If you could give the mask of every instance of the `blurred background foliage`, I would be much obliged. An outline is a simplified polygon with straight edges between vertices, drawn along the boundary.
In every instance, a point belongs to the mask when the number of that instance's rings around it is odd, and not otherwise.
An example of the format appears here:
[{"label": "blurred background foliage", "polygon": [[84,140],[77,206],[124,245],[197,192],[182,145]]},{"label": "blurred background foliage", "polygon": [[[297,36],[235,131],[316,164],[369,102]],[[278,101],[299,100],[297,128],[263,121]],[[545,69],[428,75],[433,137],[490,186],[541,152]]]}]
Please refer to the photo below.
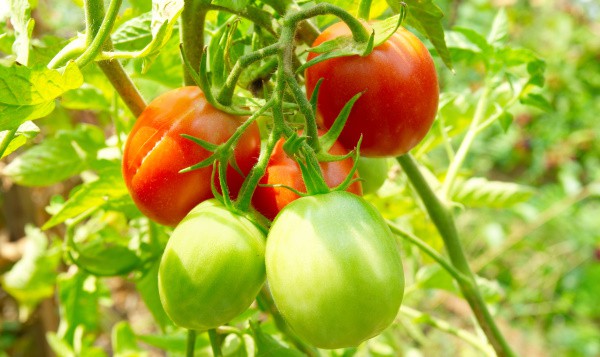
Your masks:
[{"label": "blurred background foliage", "polygon": [[[511,111],[512,126],[493,125],[478,137],[463,168],[463,177],[484,177],[490,180],[517,183],[533,189],[530,199],[500,209],[491,207],[457,207],[463,242],[474,270],[481,276],[486,298],[500,318],[500,325],[517,351],[524,356],[600,356],[600,163],[600,10],[600,3],[592,0],[494,0],[435,0],[445,14],[444,29],[470,28],[481,34],[487,34],[500,8],[504,8],[508,17],[510,46],[529,49],[546,62],[545,85],[541,92],[548,102],[539,109],[518,104]],[[0,200],[3,206],[0,217],[2,247],[0,274],[9,271],[23,235],[33,248],[20,264],[45,265],[46,279],[56,279],[55,269],[59,264],[56,240],[49,241],[40,230],[32,228],[24,231],[25,224],[43,225],[49,218],[45,208],[55,194],[63,194],[79,183],[75,178],[46,188],[23,188],[4,180]],[[52,114],[36,122],[42,133],[32,142],[55,135],[60,129],[73,129],[81,123],[92,123],[113,133],[113,124],[126,133],[133,122],[100,71],[94,66],[87,66],[84,71],[86,86],[66,94]],[[404,251],[407,276],[413,276],[406,298],[406,304],[462,327],[471,315],[448,275],[411,248]],[[439,330],[415,328],[430,317],[404,312],[396,326],[371,343],[371,355],[395,355],[399,349],[412,355],[473,355],[464,343]],[[44,337],[46,331],[56,331],[58,321],[44,317],[47,300],[37,310],[24,299],[14,300],[19,291],[0,290],[0,349],[24,356],[31,355],[31,341]],[[71,38],[84,30],[80,3],[68,0],[39,0],[33,13],[36,23],[30,62],[44,64]],[[103,321],[85,321],[90,326],[107,325],[126,316],[138,330],[151,320],[140,308],[130,283],[121,281],[76,281],[63,274],[57,283],[86,285],[86,299],[106,307]],[[125,67],[148,100],[169,88],[180,86],[181,70],[177,38],[173,38],[147,72],[142,60],[128,60]],[[454,101],[451,110],[472,114],[475,101],[467,95],[481,88],[485,69],[480,59],[453,50],[454,73],[437,59],[443,92],[463,93],[464,102]],[[388,183],[371,199],[388,216],[394,217],[419,203],[413,200],[386,200],[386,192],[393,192],[404,180],[391,162]],[[442,145],[433,145],[422,152],[433,176],[441,176],[449,161]],[[7,9],[1,8],[0,55],[9,55],[14,40],[10,27],[5,20]],[[148,1],[130,0],[122,7],[126,9],[116,26],[149,10]],[[416,226],[414,218],[411,227],[422,237],[433,236],[427,242],[441,249],[441,243],[429,221]],[[52,295],[52,289],[43,284],[27,287],[35,303]],[[24,322],[18,320],[18,310],[33,310],[33,316]],[[51,333],[48,338],[55,352],[61,348],[60,342]],[[45,233],[52,238],[65,233],[55,229]],[[122,228],[128,223],[115,220],[112,224]],[[130,333],[127,326],[118,325],[124,333]],[[76,299],[61,295],[59,299]]]}]

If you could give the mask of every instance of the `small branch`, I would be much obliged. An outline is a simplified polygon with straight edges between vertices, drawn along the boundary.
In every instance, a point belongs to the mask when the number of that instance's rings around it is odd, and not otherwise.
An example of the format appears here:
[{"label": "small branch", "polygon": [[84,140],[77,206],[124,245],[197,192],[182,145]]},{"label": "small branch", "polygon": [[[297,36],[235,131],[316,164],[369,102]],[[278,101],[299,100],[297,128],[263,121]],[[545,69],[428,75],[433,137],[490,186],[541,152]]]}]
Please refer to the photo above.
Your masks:
[{"label": "small branch", "polygon": [[411,308],[405,305],[401,306],[400,313],[421,323],[425,323],[442,331],[448,333],[457,337],[464,341],[485,354],[487,356],[495,356],[493,349],[489,345],[484,343],[476,336],[464,330],[454,327],[447,322]]},{"label": "small branch", "polygon": [[342,8],[328,3],[321,3],[309,8],[295,12],[288,12],[284,21],[284,27],[292,24],[294,25],[302,21],[307,20],[313,17],[321,15],[327,15],[327,14],[336,16],[346,23],[351,31],[356,42],[361,43],[367,43],[370,39],[371,35],[365,28],[362,23]]},{"label": "small branch", "polygon": [[104,17],[96,31],[92,30],[95,24],[103,16],[101,6],[97,5],[100,1],[87,0],[86,4],[88,9],[94,8],[94,11],[87,11],[85,15],[93,16],[93,18],[86,18],[86,23],[88,26],[88,30],[86,34],[88,41],[91,36],[95,36],[82,55],[75,60],[75,63],[81,68],[90,62],[94,60],[107,40],[110,40],[110,34],[122,3],[122,0],[111,0],[108,10],[108,14]]},{"label": "small branch", "polygon": [[442,188],[442,196],[445,200],[450,196],[459,171],[477,135],[479,125],[485,114],[488,104],[489,97],[492,91],[489,85],[486,85],[480,98],[479,99],[473,119],[467,132],[455,156],[448,169]]},{"label": "small branch", "polygon": [[[138,117],[146,107],[146,103],[120,63],[114,59],[110,61],[98,61],[97,64],[110,82],[126,105],[135,117]],[[86,25],[86,38],[91,44],[96,43],[98,38],[104,37],[102,42],[98,49],[112,51],[112,43],[108,34],[113,24],[107,25],[111,21],[104,20],[104,10],[102,1],[87,0],[85,3]],[[115,17],[122,0],[112,0],[109,15]],[[105,36],[100,35],[103,28],[107,32]],[[77,61],[85,60],[84,54]],[[94,34],[98,36],[91,39]],[[95,58],[91,57],[91,61]],[[93,55],[96,56],[96,51]],[[87,56],[93,56],[88,54]]]},{"label": "small branch", "polygon": [[388,225],[394,234],[403,238],[407,240],[411,243],[415,245],[439,264],[458,281],[462,281],[463,283],[468,282],[468,278],[463,274],[456,269],[442,256],[436,251],[432,248],[426,243],[414,235],[406,231],[392,223],[388,221]]}]

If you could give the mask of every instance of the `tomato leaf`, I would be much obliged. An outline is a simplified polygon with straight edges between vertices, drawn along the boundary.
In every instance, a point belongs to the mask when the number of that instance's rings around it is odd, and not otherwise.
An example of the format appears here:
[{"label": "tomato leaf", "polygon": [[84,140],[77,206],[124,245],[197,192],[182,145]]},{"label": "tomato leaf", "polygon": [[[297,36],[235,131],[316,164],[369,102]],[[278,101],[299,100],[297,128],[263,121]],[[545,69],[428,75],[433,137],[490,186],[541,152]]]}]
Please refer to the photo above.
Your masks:
[{"label": "tomato leaf", "polygon": [[[123,232],[110,225],[105,221],[95,217],[83,224],[78,226],[73,234],[69,233],[67,241],[68,251],[75,264],[88,272],[98,276],[114,276],[127,274],[137,267],[141,263],[135,251],[129,248],[130,238],[127,231]],[[71,226],[68,232],[72,232]]]},{"label": "tomato leaf", "polygon": [[75,175],[88,168],[92,160],[95,160],[97,151],[104,146],[104,134],[98,127],[90,125],[81,125],[74,131],[59,131],[56,136],[48,139],[26,151],[9,164],[4,170],[4,174],[10,177],[13,181],[26,186],[44,186],[56,183]]},{"label": "tomato leaf", "polygon": [[256,344],[257,350],[256,357],[273,357],[277,356],[286,357],[298,357],[305,356],[300,351],[296,350],[286,347],[281,344],[271,336],[267,334],[262,331],[259,324],[254,321],[250,321],[250,326],[252,330]]},{"label": "tomato leaf", "polygon": [[544,96],[538,93],[530,93],[520,98],[520,103],[531,106],[536,107],[544,111],[549,112],[553,111],[553,107]]},{"label": "tomato leaf", "polygon": [[129,194],[122,177],[120,167],[111,168],[99,173],[98,179],[84,184],[79,187],[52,218],[44,224],[43,229],[47,229],[63,222],[68,219],[77,217],[81,215],[88,215],[97,209],[108,205],[111,201],[120,199]]},{"label": "tomato leaf", "polygon": [[457,27],[453,27],[453,31],[459,33],[465,37],[468,41],[476,46],[481,52],[486,53],[490,53],[492,50],[492,48],[484,36],[483,36],[478,32],[470,28],[455,26]]},{"label": "tomato leaf", "polygon": [[124,23],[115,30],[111,37],[115,49],[123,51],[132,51],[141,50],[151,42],[153,37],[151,32],[152,20],[152,12],[148,12],[131,19]]},{"label": "tomato leaf", "polygon": [[[444,63],[449,69],[453,70],[452,60],[444,38],[444,32],[441,21],[444,15],[440,8],[430,0],[407,0],[403,1],[408,5],[408,15],[406,19],[407,23],[429,39],[435,48],[438,54]],[[392,0],[387,0],[388,4],[395,12],[399,12],[401,7],[400,2]]]},{"label": "tomato leaf", "polygon": [[60,244],[49,244],[48,239],[44,233],[37,228],[29,226],[26,229],[26,240],[24,252],[22,257],[10,270],[0,277],[2,284],[2,288],[19,302],[20,310],[20,319],[25,321],[36,306],[40,301],[53,295],[54,293],[54,285],[56,281],[57,270],[61,255],[60,248]]},{"label": "tomato leaf", "polygon": [[459,291],[451,275],[439,265],[435,264],[430,264],[425,266],[424,266],[417,271],[415,278],[419,287],[425,289],[439,289],[448,291],[458,295]]},{"label": "tomato leaf", "polygon": [[172,323],[165,311],[160,300],[158,288],[158,268],[159,270],[160,259],[157,259],[147,271],[140,278],[136,280],[136,288],[145,304],[157,323],[163,332],[167,327],[172,325]]},{"label": "tomato leaf", "polygon": [[128,322],[124,321],[120,321],[113,326],[112,330],[111,339],[114,355],[115,357],[119,357],[134,356],[142,355],[143,350],[138,346],[136,339],[136,335],[131,327]]},{"label": "tomato leaf", "polygon": [[487,42],[494,46],[504,46],[508,37],[508,18],[505,10],[502,7],[498,12],[495,17],[490,31],[487,37]]},{"label": "tomato leaf", "polygon": [[[30,139],[34,137],[39,133],[40,129],[32,121],[27,121],[20,125],[16,132],[16,133],[6,149],[0,158],[5,157],[16,150],[23,145]],[[2,142],[8,133],[9,130],[0,132],[0,142]]]},{"label": "tomato leaf", "polygon": [[456,183],[455,189],[452,193],[452,200],[470,207],[480,207],[503,208],[511,206],[520,203],[525,202],[530,199],[535,191],[529,187],[509,182],[489,181],[483,178],[472,178],[467,180]]},{"label": "tomato leaf", "polygon": [[71,346],[75,345],[75,341],[81,340],[83,334],[87,331],[95,331],[98,327],[100,321],[98,300],[106,294],[101,291],[100,280],[93,276],[84,273],[76,269],[72,269],[67,272],[59,275],[57,280],[58,294],[58,298],[61,307],[60,311],[60,322],[57,334],[57,337],[65,341]]},{"label": "tomato leaf", "polygon": [[54,99],[71,89],[78,88],[83,82],[82,74],[74,63],[70,63],[61,71],[38,67],[31,68],[15,65],[10,67],[0,66],[0,130],[13,128],[28,120],[38,119],[50,113],[54,107]]},{"label": "tomato leaf", "polygon": [[110,102],[99,89],[87,83],[76,89],[66,92],[62,97],[61,106],[69,109],[80,110],[87,110],[106,111],[110,106]]},{"label": "tomato leaf", "polygon": [[135,58],[143,58],[142,73],[145,73],[150,67],[158,56],[163,47],[169,42],[176,27],[178,18],[183,9],[183,0],[166,0],[168,1],[152,2],[152,9],[151,13],[145,13],[124,23],[117,29],[113,35],[114,45],[117,50],[134,51],[131,55]]},{"label": "tomato leaf", "polygon": [[9,0],[10,11],[11,15],[10,20],[15,33],[15,39],[12,47],[13,51],[16,55],[16,61],[21,64],[25,65],[29,65],[29,60],[30,42],[33,29],[35,22],[31,17],[31,11],[32,7],[29,0]]}]

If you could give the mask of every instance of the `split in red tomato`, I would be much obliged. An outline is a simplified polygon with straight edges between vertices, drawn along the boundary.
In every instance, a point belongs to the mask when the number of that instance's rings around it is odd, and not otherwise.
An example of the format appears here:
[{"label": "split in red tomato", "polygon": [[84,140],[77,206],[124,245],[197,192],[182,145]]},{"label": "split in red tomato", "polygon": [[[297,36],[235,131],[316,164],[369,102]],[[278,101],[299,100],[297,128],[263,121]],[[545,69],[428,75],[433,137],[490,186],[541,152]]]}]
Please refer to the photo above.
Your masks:
[{"label": "split in red tomato", "polygon": [[[351,148],[355,146],[362,134],[361,155],[369,157],[399,156],[406,153],[420,142],[429,130],[436,115],[439,93],[437,76],[433,61],[427,49],[419,39],[404,28],[400,28],[387,41],[377,47],[367,56],[349,56],[329,59],[309,67],[306,71],[306,81],[307,93],[310,98],[318,80],[323,78],[318,97],[317,108],[325,126],[330,128],[344,105],[357,93],[363,93],[354,105],[343,130],[338,140],[345,146]],[[322,32],[313,44],[313,47],[338,37],[352,35],[345,23],[341,22],[333,25]],[[308,60],[317,57],[317,53],[309,53]]]},{"label": "split in red tomato", "polygon": [[[283,149],[284,140],[282,137],[277,144],[272,154],[265,174],[259,183],[272,185],[276,184],[283,185],[293,188],[301,192],[307,192],[298,163],[288,156]],[[266,217],[272,220],[279,212],[284,207],[291,202],[299,198],[297,194],[284,187],[257,186],[252,202],[255,208]],[[341,161],[325,162],[320,163],[321,170],[326,182],[329,187],[334,187],[342,183],[352,170],[353,164],[353,160],[349,158]],[[329,151],[330,154],[337,155],[344,155],[349,152],[340,143],[336,142]],[[361,183],[357,181],[348,187],[347,191],[360,195],[362,194]],[[319,132],[320,136],[325,132]]]},{"label": "split in red tomato", "polygon": [[[211,186],[212,166],[185,173],[178,173],[182,169],[198,163],[212,154],[180,134],[187,134],[214,144],[220,144],[229,139],[243,121],[240,117],[233,116],[216,109],[207,102],[203,93],[198,87],[189,86],[176,89],[163,94],[151,102],[139,117],[132,130],[125,145],[123,160],[123,173],[127,187],[135,203],[144,214],[158,223],[174,226],[197,204],[212,197]],[[242,172],[248,173],[256,161],[260,151],[260,137],[257,125],[251,125],[238,142],[234,155],[238,166]],[[227,180],[232,196],[236,196],[242,184],[244,177],[231,167],[228,167]]]}]

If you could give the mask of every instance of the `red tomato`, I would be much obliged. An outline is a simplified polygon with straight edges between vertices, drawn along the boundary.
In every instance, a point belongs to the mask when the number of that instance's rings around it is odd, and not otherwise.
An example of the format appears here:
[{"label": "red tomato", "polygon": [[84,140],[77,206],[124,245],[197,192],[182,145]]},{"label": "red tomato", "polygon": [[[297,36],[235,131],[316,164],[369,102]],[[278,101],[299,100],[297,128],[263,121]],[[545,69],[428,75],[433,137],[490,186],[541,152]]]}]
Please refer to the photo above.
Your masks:
[{"label": "red tomato", "polygon": [[[371,54],[365,57],[351,56],[330,59],[309,67],[306,71],[306,81],[307,95],[310,97],[319,79],[324,78],[319,91],[317,108],[327,129],[331,126],[345,104],[357,93],[364,92],[354,105],[345,127],[338,140],[347,147],[355,147],[362,133],[361,155],[371,157],[399,156],[406,153],[420,142],[430,128],[437,112],[439,92],[436,71],[431,56],[422,42],[415,36],[404,28],[400,28],[387,41],[375,48]],[[314,42],[313,47],[341,36],[350,36],[351,32],[344,23],[340,22],[326,29]],[[319,54],[309,53],[308,60],[315,57]]]},{"label": "red tomato", "polygon": [[[283,149],[284,140],[283,138],[278,141],[268,164],[265,175],[261,179],[260,184],[279,184],[291,187],[301,192],[306,192],[306,187],[304,183],[299,165],[291,158],[287,155]],[[258,186],[253,196],[252,202],[255,208],[266,217],[273,220],[280,210],[288,204],[301,197],[285,187],[278,187]],[[349,158],[341,161],[327,162],[320,163],[321,170],[326,182],[329,187],[334,187],[342,183],[350,172],[353,166],[353,160]],[[337,155],[346,155],[348,152],[340,143],[336,142],[329,151],[330,154]],[[362,190],[361,183],[357,181],[348,187],[347,191],[354,193],[358,195],[362,195]],[[355,174],[356,179],[359,176]],[[320,132],[319,135],[325,134]]]},{"label": "red tomato", "polygon": [[[130,134],[125,145],[122,168],[126,184],[135,203],[144,214],[158,223],[174,226],[193,208],[199,203],[212,197],[211,186],[212,166],[185,173],[178,172],[209,157],[211,153],[180,135],[187,134],[218,145],[228,140],[243,121],[240,117],[233,116],[216,109],[207,102],[203,93],[198,87],[189,86],[175,89],[161,95],[151,102],[139,117]],[[256,161],[260,151],[260,137],[257,125],[251,125],[241,138],[235,150],[235,159],[242,172],[248,173]],[[232,196],[236,196],[244,179],[233,167],[228,167],[227,180]]]}]

